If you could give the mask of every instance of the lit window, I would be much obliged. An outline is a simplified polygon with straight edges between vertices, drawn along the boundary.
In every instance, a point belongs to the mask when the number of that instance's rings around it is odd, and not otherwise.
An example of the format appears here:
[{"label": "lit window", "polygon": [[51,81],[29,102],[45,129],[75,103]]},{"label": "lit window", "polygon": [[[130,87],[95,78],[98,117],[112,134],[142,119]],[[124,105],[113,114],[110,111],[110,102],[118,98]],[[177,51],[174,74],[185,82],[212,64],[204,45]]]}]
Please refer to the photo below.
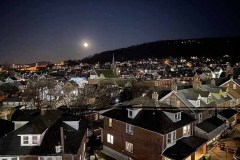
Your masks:
[{"label": "lit window", "polygon": [[133,153],[133,144],[129,142],[126,141],[125,144],[125,150],[131,153]]},{"label": "lit window", "polygon": [[191,131],[190,129],[190,125],[186,125],[188,126],[184,126],[183,129],[183,136],[189,136]]},{"label": "lit window", "polygon": [[233,84],[233,89],[236,89],[236,84]]},{"label": "lit window", "polygon": [[109,127],[112,127],[112,120],[113,119],[109,118]]},{"label": "lit window", "polygon": [[174,131],[168,134],[167,135],[167,144],[170,144],[175,142],[176,138],[176,131]]},{"label": "lit window", "polygon": [[177,101],[177,107],[180,107],[180,101]]},{"label": "lit window", "polygon": [[133,126],[130,124],[126,124],[126,133],[133,135]]},{"label": "lit window", "polygon": [[109,134],[107,134],[107,142],[113,144],[114,139],[113,135]]}]

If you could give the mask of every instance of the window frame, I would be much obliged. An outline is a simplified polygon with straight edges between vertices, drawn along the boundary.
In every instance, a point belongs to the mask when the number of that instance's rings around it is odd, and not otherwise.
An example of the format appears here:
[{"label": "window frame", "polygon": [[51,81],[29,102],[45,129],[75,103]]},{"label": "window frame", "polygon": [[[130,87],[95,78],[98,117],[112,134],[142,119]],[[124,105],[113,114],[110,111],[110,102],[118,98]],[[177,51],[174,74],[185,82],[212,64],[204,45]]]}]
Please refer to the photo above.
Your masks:
[{"label": "window frame", "polygon": [[[191,134],[191,125],[190,124],[183,127],[183,136],[190,136]],[[185,129],[185,127],[186,127],[186,128]]]},{"label": "window frame", "polygon": [[[40,144],[40,135],[35,134],[33,135],[19,135],[21,140],[21,146],[39,146]],[[37,137],[36,138],[36,139],[33,138]],[[25,139],[26,138],[28,139]]]},{"label": "window frame", "polygon": [[[171,144],[175,142],[176,138],[176,131],[177,130],[173,131],[167,134],[166,141],[167,144]],[[170,138],[169,136],[170,134]],[[170,140],[170,141],[169,142],[169,140]]]},{"label": "window frame", "polygon": [[15,158],[14,159],[17,158],[17,160],[19,160],[19,157],[5,157],[0,157],[0,160],[14,160],[12,159]]},{"label": "window frame", "polygon": [[176,122],[181,120],[181,112],[176,112],[178,113],[174,113],[174,121]]},{"label": "window frame", "polygon": [[112,127],[112,118],[109,118],[108,122],[108,126],[111,127]]},{"label": "window frame", "polygon": [[130,153],[133,153],[133,143],[131,143],[127,141],[125,141],[125,150]]},{"label": "window frame", "polygon": [[107,136],[107,142],[111,144],[115,143],[114,142],[114,136],[108,133]]},{"label": "window frame", "polygon": [[132,135],[133,135],[133,125],[126,123],[126,133]]},{"label": "window frame", "polygon": [[236,90],[237,86],[236,84],[233,84],[233,89]]}]

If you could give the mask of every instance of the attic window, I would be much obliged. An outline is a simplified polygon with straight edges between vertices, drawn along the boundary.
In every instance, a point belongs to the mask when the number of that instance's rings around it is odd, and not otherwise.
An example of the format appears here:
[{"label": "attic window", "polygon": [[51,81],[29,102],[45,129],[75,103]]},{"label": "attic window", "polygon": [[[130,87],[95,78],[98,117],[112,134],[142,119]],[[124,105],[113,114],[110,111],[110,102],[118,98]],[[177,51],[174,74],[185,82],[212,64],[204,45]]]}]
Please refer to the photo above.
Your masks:
[{"label": "attic window", "polygon": [[181,120],[181,112],[177,112],[179,113],[175,113],[174,116],[174,121],[176,122]]},{"label": "attic window", "polygon": [[128,116],[129,118],[133,118],[133,111],[132,110],[128,110]]},{"label": "attic window", "polygon": [[233,88],[235,91],[236,87],[236,84],[233,84]]},{"label": "attic window", "polygon": [[197,100],[196,102],[196,106],[199,107],[200,105],[200,100]]},{"label": "attic window", "polygon": [[21,146],[37,146],[41,144],[39,144],[40,140],[40,136],[36,135],[20,135],[21,139]]}]

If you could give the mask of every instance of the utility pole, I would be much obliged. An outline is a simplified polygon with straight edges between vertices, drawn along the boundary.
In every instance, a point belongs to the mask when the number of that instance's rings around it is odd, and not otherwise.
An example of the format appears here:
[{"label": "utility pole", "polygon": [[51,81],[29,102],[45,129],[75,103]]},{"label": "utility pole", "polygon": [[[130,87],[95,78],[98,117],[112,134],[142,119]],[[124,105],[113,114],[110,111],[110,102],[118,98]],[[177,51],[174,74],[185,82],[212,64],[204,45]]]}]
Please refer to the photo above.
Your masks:
[{"label": "utility pole", "polygon": [[64,134],[63,127],[60,127],[60,131],[61,139],[62,153],[64,154]]}]

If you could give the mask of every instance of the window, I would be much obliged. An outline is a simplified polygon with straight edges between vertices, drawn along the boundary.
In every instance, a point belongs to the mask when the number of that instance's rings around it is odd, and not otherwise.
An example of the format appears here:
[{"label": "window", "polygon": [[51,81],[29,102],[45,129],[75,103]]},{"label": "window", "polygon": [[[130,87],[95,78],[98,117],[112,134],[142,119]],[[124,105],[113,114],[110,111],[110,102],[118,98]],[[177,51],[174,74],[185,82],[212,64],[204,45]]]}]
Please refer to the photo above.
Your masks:
[{"label": "window", "polygon": [[129,112],[129,118],[132,118],[133,115],[131,110],[129,110],[128,114]]},{"label": "window", "polygon": [[183,136],[189,136],[191,132],[191,128],[190,125],[186,125],[188,126],[184,126],[183,129]]},{"label": "window", "polygon": [[125,144],[125,150],[131,153],[133,153],[133,144],[129,142],[126,141]]},{"label": "window", "polygon": [[236,84],[233,84],[233,89],[236,89]]},{"label": "window", "polygon": [[197,100],[196,102],[196,106],[199,107],[200,105],[200,100]]},{"label": "window", "polygon": [[202,113],[199,113],[198,118],[198,123],[202,122]]},{"label": "window", "polygon": [[23,144],[29,144],[29,137],[27,136],[23,136]]},{"label": "window", "polygon": [[181,112],[177,112],[179,113],[175,113],[174,116],[174,121],[176,122],[180,120],[181,120]]},{"label": "window", "polygon": [[208,97],[207,100],[207,104],[211,103],[212,99],[211,101],[211,97]]},{"label": "window", "polygon": [[34,146],[39,145],[39,137],[40,139],[39,135],[20,135],[21,137],[21,146]]},{"label": "window", "polygon": [[126,124],[126,133],[129,133],[127,134],[133,135],[133,126],[130,124]]},{"label": "window", "polygon": [[38,160],[62,160],[62,156],[40,156],[42,157],[38,157]]},{"label": "window", "polygon": [[176,131],[174,131],[168,134],[167,135],[167,144],[170,144],[175,142],[176,138]]},{"label": "window", "polygon": [[32,144],[38,144],[38,137],[36,136],[32,136]]},{"label": "window", "polygon": [[109,134],[107,134],[107,142],[113,144],[114,139],[113,135]]},{"label": "window", "polygon": [[16,157],[0,157],[0,160],[18,160],[20,158]]},{"label": "window", "polygon": [[166,99],[166,102],[169,106],[170,104],[170,99]]},{"label": "window", "polygon": [[112,127],[112,120],[113,119],[109,118],[109,127]]},{"label": "window", "polygon": [[177,107],[180,107],[180,101],[177,101]]}]

